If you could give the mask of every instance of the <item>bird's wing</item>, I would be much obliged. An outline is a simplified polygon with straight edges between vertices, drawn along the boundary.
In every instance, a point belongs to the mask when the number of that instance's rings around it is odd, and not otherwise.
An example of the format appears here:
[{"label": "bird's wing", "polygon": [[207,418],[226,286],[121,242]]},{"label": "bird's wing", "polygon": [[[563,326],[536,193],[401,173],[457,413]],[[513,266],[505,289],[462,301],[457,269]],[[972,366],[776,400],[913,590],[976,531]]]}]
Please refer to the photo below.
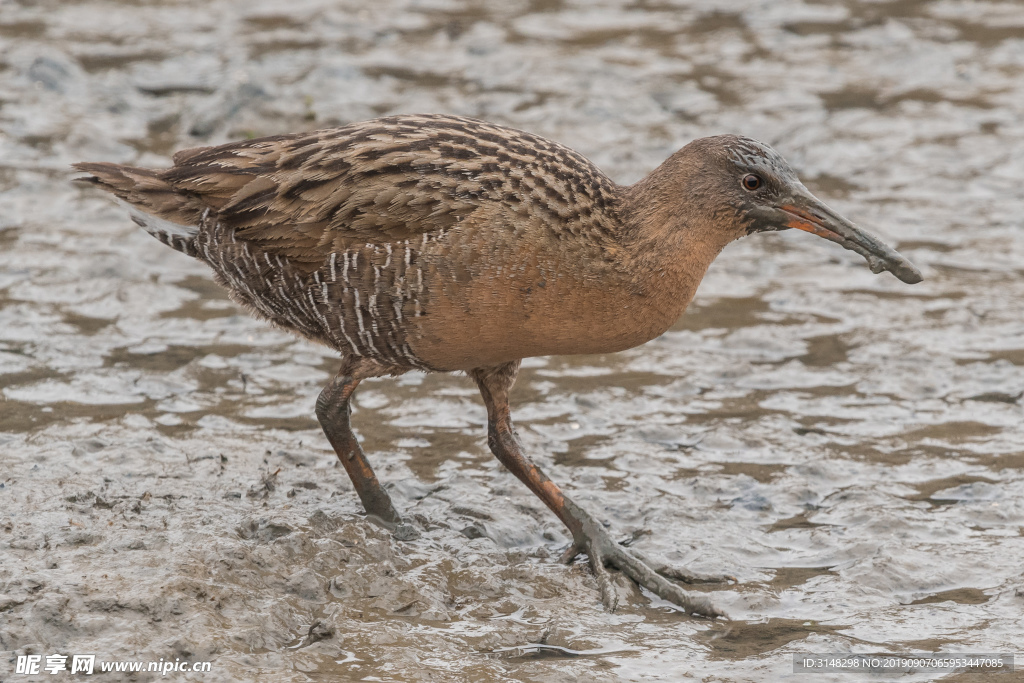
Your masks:
[{"label": "bird's wing", "polygon": [[101,185],[116,184],[99,174],[102,169],[129,188],[119,192],[116,187],[105,187],[129,202],[174,223],[196,224],[206,210],[214,212],[220,224],[234,229],[237,238],[298,263],[319,267],[326,255],[358,244],[396,242],[426,233],[433,233],[467,221],[483,207],[486,214],[499,204],[527,218],[557,226],[583,218],[612,196],[612,183],[579,153],[537,136],[472,119],[437,115],[415,115],[384,118],[310,133],[262,138],[214,147],[186,150],[175,155],[172,169],[155,172],[103,164],[84,164],[79,167],[98,176]]}]

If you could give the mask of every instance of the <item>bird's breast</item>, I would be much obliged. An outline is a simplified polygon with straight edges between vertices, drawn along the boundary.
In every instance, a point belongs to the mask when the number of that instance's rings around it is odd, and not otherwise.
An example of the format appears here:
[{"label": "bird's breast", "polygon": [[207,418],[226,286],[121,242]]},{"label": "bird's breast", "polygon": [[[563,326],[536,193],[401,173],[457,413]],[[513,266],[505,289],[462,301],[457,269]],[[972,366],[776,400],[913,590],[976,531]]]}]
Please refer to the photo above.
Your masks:
[{"label": "bird's breast", "polygon": [[434,244],[418,257],[424,278],[420,315],[409,338],[411,350],[429,366],[444,370],[464,370],[533,356],[605,353],[631,348],[658,336],[674,322],[682,307],[671,310],[632,290],[630,278],[600,245],[583,241],[492,239],[465,241],[455,229],[449,238]]}]

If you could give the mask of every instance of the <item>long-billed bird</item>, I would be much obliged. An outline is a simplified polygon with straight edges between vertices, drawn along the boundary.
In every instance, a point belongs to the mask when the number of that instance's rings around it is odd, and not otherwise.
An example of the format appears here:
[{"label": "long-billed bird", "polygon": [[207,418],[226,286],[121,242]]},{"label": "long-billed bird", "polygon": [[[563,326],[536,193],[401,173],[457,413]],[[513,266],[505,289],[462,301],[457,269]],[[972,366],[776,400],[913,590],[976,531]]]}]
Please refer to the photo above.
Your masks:
[{"label": "long-billed bird", "polygon": [[395,528],[403,522],[360,448],[350,426],[350,400],[361,379],[415,371],[466,371],[478,385],[488,412],[488,442],[495,456],[551,509],[568,528],[573,540],[563,559],[586,553],[608,609],[618,600],[605,565],[616,567],[637,583],[689,611],[711,616],[723,614],[705,594],[687,591],[668,579],[691,581],[716,579],[666,565],[614,542],[606,528],[574,502],[526,456],[511,421],[508,397],[523,358],[543,355],[609,353],[634,347],[661,335],[682,314],[714,258],[732,241],[751,233],[797,228],[831,240],[864,256],[875,273],[886,270],[910,285],[921,280],[920,272],[903,257],[814,198],[777,151],[749,138],[727,135],[694,140],[633,186],[617,185],[581,154],[543,137],[478,120],[446,115],[391,116],[327,130],[262,138],[176,153],[172,169],[153,170],[106,163],[75,164],[96,185],[125,202],[135,222],[166,245],[207,263],[234,300],[256,316],[340,352],[341,369],[316,400],[316,415],[368,512]]}]

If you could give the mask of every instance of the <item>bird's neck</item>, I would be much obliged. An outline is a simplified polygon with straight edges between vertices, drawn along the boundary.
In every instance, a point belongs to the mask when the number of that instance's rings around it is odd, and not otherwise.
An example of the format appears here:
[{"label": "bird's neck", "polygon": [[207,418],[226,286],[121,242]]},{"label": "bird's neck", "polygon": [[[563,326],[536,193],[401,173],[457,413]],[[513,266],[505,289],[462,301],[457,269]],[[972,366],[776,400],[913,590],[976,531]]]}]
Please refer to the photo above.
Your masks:
[{"label": "bird's neck", "polygon": [[725,217],[714,216],[700,208],[708,204],[698,168],[690,168],[675,156],[633,186],[622,188],[620,198],[623,255],[632,295],[643,299],[650,317],[645,323],[652,337],[661,334],[677,320],[691,300],[710,265],[726,245],[738,236],[723,230],[717,220]]}]

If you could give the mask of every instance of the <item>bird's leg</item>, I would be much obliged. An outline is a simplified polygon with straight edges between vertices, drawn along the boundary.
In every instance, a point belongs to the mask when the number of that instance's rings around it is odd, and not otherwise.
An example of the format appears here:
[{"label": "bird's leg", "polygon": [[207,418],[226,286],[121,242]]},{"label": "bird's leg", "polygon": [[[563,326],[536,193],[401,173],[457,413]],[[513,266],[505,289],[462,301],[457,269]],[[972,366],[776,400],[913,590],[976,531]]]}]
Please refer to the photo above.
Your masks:
[{"label": "bird's leg", "polygon": [[346,470],[367,513],[378,518],[390,527],[397,527],[401,522],[401,517],[395,509],[387,492],[383,489],[360,447],[350,425],[350,399],[360,380],[343,370],[321,392],[316,402],[316,415],[323,430]]},{"label": "bird's leg", "polygon": [[586,553],[601,590],[603,602],[607,609],[614,610],[617,605],[617,595],[605,566],[616,567],[639,585],[690,612],[713,617],[725,616],[706,595],[686,591],[663,577],[689,579],[699,576],[670,568],[662,563],[652,561],[615,542],[605,528],[587,512],[576,504],[525,455],[511,420],[508,402],[508,393],[518,373],[519,362],[499,366],[474,369],[470,374],[477,383],[488,411],[488,440],[491,450],[502,464],[515,475],[555,513],[571,532],[574,544],[566,554],[569,560],[581,553]]}]

